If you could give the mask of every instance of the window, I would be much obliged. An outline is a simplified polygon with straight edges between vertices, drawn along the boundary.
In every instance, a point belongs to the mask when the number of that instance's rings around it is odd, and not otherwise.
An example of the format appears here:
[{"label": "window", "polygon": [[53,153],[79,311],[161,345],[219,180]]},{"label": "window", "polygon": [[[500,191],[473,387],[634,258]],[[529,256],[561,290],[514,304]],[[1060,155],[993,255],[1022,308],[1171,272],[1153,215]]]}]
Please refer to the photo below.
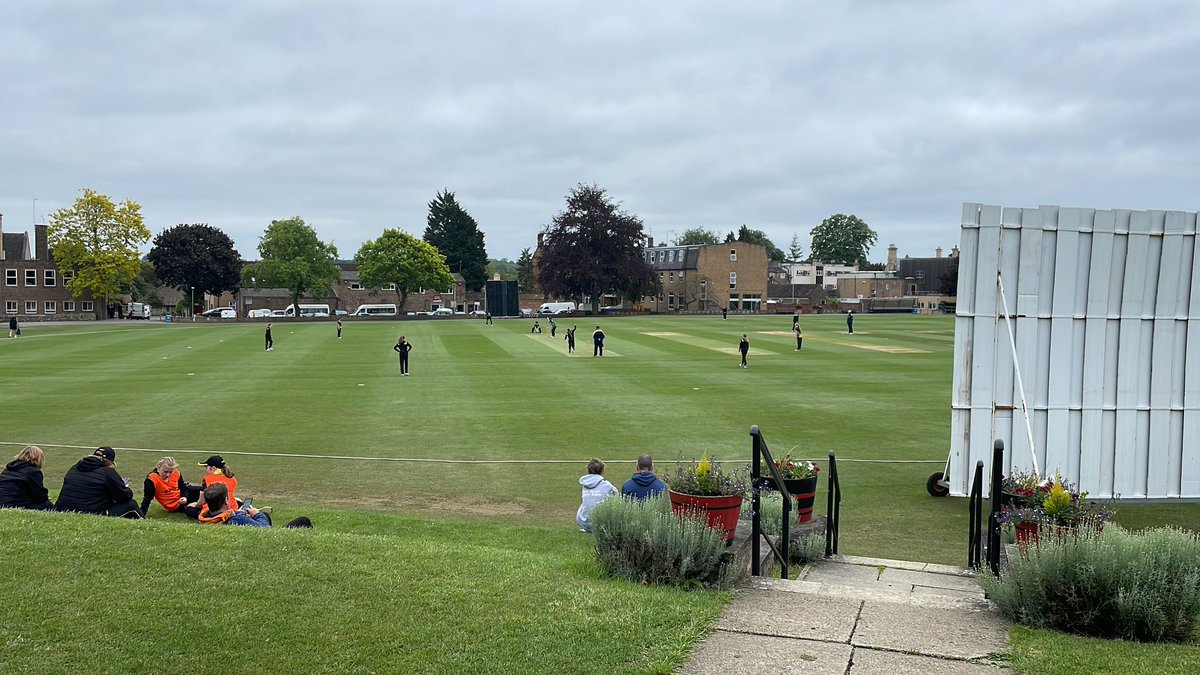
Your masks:
[{"label": "window", "polygon": [[669,251],[668,261],[673,263],[674,261],[675,263],[676,255],[676,251],[672,249],[672,250]]},{"label": "window", "polygon": [[675,273],[676,272],[672,271],[669,274],[669,280],[672,285],[675,281]]},{"label": "window", "polygon": [[76,312],[75,301],[64,301],[64,312]]},{"label": "window", "polygon": [[363,287],[360,282],[349,282],[348,287],[351,290],[363,290]]},{"label": "window", "polygon": [[64,286],[75,279],[75,274],[73,270],[68,270],[63,273],[63,280]]},{"label": "window", "polygon": [[6,301],[5,310],[6,314],[17,314],[17,301]]},{"label": "window", "polygon": [[82,301],[82,312],[93,312],[94,310],[93,301]]},{"label": "window", "polygon": [[728,301],[728,311],[739,311],[739,296],[731,294]]},{"label": "window", "polygon": [[676,297],[674,293],[670,293],[668,296],[668,309],[674,309],[676,302]]},{"label": "window", "polygon": [[26,269],[25,272],[25,287],[36,287],[37,283],[37,271],[33,269]]},{"label": "window", "polygon": [[680,281],[682,282],[684,278],[684,271],[679,271],[678,276]]},{"label": "window", "polygon": [[707,300],[707,279],[702,279],[700,283],[700,296],[701,300]]},{"label": "window", "polygon": [[737,261],[737,254],[736,249],[730,249],[730,261],[735,262]]},{"label": "window", "polygon": [[729,277],[729,288],[732,289],[736,288],[737,280],[737,276],[736,272],[730,272]]},{"label": "window", "polygon": [[659,274],[659,281],[660,285],[663,284],[664,280],[664,273],[660,271]]},{"label": "window", "polygon": [[924,270],[917,270],[915,273],[915,277],[918,282],[924,282],[925,278]]},{"label": "window", "polygon": [[17,269],[5,269],[6,283],[7,286],[17,286]]},{"label": "window", "polygon": [[56,271],[53,269],[45,269],[44,272],[44,286],[48,287],[52,287],[56,286]]},{"label": "window", "polygon": [[56,302],[52,301],[47,301],[44,303],[43,314],[56,314]]},{"label": "window", "polygon": [[37,301],[26,301],[25,306],[25,314],[37,314]]},{"label": "window", "polygon": [[756,312],[761,311],[761,294],[744,294],[742,297],[742,309],[745,311],[752,311]]},{"label": "window", "polygon": [[799,276],[809,276],[809,270],[802,270],[799,272]]},{"label": "window", "polygon": [[658,262],[662,264],[665,260],[666,252],[664,251],[659,251],[658,254]]}]

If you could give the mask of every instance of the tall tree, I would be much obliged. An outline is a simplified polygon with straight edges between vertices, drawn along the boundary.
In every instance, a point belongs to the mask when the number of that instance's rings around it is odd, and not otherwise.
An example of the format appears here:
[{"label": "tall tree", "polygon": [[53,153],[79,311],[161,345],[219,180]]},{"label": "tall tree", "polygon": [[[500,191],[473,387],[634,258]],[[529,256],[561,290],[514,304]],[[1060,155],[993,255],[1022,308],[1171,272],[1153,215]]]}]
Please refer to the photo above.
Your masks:
[{"label": "tall tree", "polygon": [[719,233],[699,227],[684,230],[672,243],[677,246],[700,245],[708,245],[720,243]]},{"label": "tall tree", "polygon": [[162,304],[155,290],[162,284],[156,275],[154,265],[145,258],[141,263],[141,268],[138,274],[122,291],[128,292],[133,302],[142,302],[155,305]]},{"label": "tall tree", "polygon": [[162,231],[156,236],[148,257],[161,281],[181,291],[193,288],[217,296],[226,291],[235,292],[239,289],[243,264],[231,238],[221,230],[206,224],[181,224]]},{"label": "tall tree", "polygon": [[813,260],[828,263],[837,263],[853,265],[861,265],[867,263],[867,256],[871,247],[878,239],[877,233],[855,215],[834,214],[812,229],[811,256]]},{"label": "tall tree", "polygon": [[536,283],[533,272],[533,262],[531,250],[528,248],[524,248],[516,261],[517,269],[516,279],[518,283],[518,288],[520,292],[531,293],[536,291]]},{"label": "tall tree", "polygon": [[320,241],[315,230],[298,216],[284,220],[273,220],[261,238],[258,249],[262,260],[243,266],[242,277],[256,287],[288,288],[298,317],[301,297],[308,296],[315,299],[328,296],[331,288],[340,278],[340,271],[335,262],[338,254],[335,246]]},{"label": "tall tree", "polygon": [[803,250],[800,242],[799,235],[794,234],[789,245],[788,256],[788,261],[794,263],[799,262],[803,254]]},{"label": "tall tree", "polygon": [[150,239],[150,232],[143,222],[139,204],[130,200],[117,205],[107,196],[86,188],[72,207],[59,209],[49,216],[47,239],[60,272],[74,271],[74,277],[67,285],[73,297],[79,297],[86,290],[92,293],[93,298],[111,298],[119,294],[122,286],[134,280],[143,267],[138,247]]},{"label": "tall tree", "polygon": [[657,292],[658,284],[657,276],[645,260],[643,223],[640,219],[619,209],[602,188],[580,184],[566,196],[566,209],[555,216],[551,225],[546,229],[537,273],[537,284],[549,295],[561,298],[590,296],[593,312],[598,312],[602,295],[610,291],[626,297],[632,294],[641,295]]},{"label": "tall tree", "polygon": [[738,232],[737,240],[744,242],[765,245],[769,259],[773,262],[783,262],[786,257],[783,251],[774,244],[763,231],[748,228],[746,225],[742,225]]},{"label": "tall tree", "polygon": [[398,307],[403,310],[409,293],[422,288],[445,289],[454,286],[454,280],[446,263],[445,257],[432,245],[398,229],[386,229],[378,239],[366,241],[354,256],[362,285],[373,288],[382,288],[394,283],[398,299]]},{"label": "tall tree", "polygon": [[956,256],[950,260],[946,269],[939,277],[939,290],[943,295],[956,296],[958,283],[959,271],[959,258]]},{"label": "tall tree", "polygon": [[460,206],[452,192],[443,189],[428,206],[427,226],[423,238],[445,256],[448,267],[462,275],[468,289],[476,291],[482,288],[487,279],[486,268],[488,260],[484,245],[484,236],[473,217]]}]

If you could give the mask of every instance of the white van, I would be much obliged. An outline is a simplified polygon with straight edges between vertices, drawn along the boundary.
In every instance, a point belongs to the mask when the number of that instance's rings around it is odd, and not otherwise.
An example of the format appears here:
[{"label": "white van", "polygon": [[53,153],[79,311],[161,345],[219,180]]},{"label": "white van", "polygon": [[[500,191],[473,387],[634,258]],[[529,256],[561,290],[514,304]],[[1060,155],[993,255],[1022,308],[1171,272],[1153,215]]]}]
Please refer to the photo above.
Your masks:
[{"label": "white van", "polygon": [[[328,304],[300,304],[300,317],[305,318],[327,318],[330,314],[330,308]],[[284,316],[291,317],[295,317],[295,305],[289,304],[284,311]]]},{"label": "white van", "polygon": [[362,304],[350,316],[396,316],[398,312],[396,304]]},{"label": "white van", "polygon": [[559,315],[576,311],[576,304],[573,302],[550,302],[541,305],[537,313],[541,315]]}]

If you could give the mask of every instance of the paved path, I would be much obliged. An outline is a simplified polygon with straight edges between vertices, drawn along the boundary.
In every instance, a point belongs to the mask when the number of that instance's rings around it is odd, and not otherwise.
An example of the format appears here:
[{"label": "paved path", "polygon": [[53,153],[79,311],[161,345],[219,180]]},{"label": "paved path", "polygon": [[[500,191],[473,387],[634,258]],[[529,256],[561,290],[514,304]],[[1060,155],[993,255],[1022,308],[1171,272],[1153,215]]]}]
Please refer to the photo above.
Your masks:
[{"label": "paved path", "polygon": [[701,643],[682,672],[689,674],[767,673],[830,674],[948,675],[953,674],[997,675],[1013,672],[999,666],[991,659],[1010,650],[1006,636],[1008,624],[984,597],[971,571],[950,566],[843,556],[806,566],[797,581],[750,577],[738,590],[736,599],[727,607],[714,632]]}]

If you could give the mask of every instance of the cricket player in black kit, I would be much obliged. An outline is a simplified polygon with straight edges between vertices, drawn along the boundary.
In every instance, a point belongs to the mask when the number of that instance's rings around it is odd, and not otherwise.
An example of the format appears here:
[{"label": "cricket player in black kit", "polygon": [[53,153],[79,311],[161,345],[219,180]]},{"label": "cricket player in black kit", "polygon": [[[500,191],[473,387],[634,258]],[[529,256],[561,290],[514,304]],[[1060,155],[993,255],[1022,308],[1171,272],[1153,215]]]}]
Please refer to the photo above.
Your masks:
[{"label": "cricket player in black kit", "polygon": [[271,323],[268,323],[265,328],[265,351],[273,351],[272,327]]},{"label": "cricket player in black kit", "polygon": [[409,353],[412,349],[411,343],[407,343],[404,336],[400,336],[397,343],[393,348],[399,355],[399,362],[400,372],[402,376],[408,376]]}]

